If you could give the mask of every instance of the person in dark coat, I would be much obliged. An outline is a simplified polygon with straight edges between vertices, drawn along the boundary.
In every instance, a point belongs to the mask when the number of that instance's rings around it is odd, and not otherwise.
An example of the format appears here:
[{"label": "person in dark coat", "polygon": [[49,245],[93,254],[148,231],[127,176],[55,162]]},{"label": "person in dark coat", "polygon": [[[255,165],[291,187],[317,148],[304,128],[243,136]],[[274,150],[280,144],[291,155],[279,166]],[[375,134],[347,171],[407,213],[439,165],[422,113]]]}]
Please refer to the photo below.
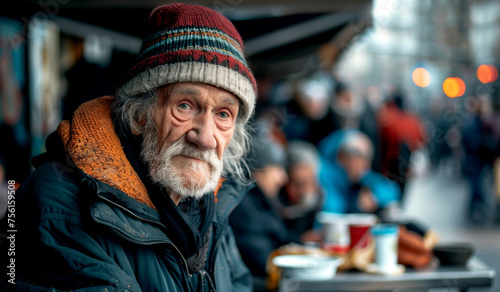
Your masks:
[{"label": "person in dark coat", "polygon": [[468,212],[469,219],[472,223],[479,224],[483,224],[489,220],[488,191],[484,185],[484,177],[491,175],[497,150],[500,146],[498,133],[495,130],[496,122],[489,96],[480,96],[469,99],[469,103],[475,105],[474,110],[469,118],[465,120],[462,130],[462,142],[464,157],[462,164],[462,171],[465,178],[468,182],[470,186],[470,198]]},{"label": "person in dark coat", "polygon": [[278,195],[280,190],[287,181],[286,166],[286,154],[284,148],[272,135],[271,130],[266,122],[258,121],[256,125],[256,143],[253,145],[249,159],[256,184],[243,199],[230,216],[229,222],[234,231],[237,245],[244,261],[254,277],[255,291],[265,291],[266,263],[269,254],[275,249],[290,242],[290,237],[285,223],[279,213]]},{"label": "person in dark coat", "polygon": [[286,114],[286,119],[281,120],[284,133],[289,141],[296,140],[304,140],[316,145],[331,132],[336,129],[332,123],[332,111],[328,105],[330,99],[333,93],[333,80],[325,73],[319,73],[319,74],[302,78],[295,82],[293,96],[292,100],[286,103],[283,107]]},{"label": "person in dark coat", "polygon": [[244,161],[240,158],[245,155],[248,138],[246,125],[254,109],[256,85],[244,58],[242,40],[230,21],[215,11],[196,5],[172,4],[155,8],[149,18],[150,31],[145,39],[137,61],[117,90],[115,97],[101,97],[80,105],[70,121],[63,121],[47,141],[47,153],[35,160],[37,168],[17,192],[16,211],[16,274],[7,278],[7,286],[19,291],[252,291],[251,277],[239,254],[228,218],[247,190],[243,183],[246,179]]}]

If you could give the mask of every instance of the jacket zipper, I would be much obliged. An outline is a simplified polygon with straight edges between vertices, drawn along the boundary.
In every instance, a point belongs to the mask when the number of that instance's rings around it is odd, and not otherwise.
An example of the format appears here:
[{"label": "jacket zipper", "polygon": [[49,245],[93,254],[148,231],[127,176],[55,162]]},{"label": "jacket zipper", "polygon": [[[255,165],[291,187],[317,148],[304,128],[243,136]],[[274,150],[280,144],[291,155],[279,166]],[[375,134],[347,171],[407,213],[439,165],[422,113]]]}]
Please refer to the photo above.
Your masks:
[{"label": "jacket zipper", "polygon": [[[215,279],[215,273],[214,269],[215,265],[215,254],[218,249],[218,245],[219,245],[225,229],[229,223],[228,224],[228,219],[226,219],[224,224],[221,224],[222,232],[217,239],[212,249],[209,260],[210,260],[209,264],[210,272],[214,277]],[[229,211],[228,214],[232,213],[232,212],[236,207],[239,203],[237,204],[233,204],[233,205]],[[214,287],[214,291],[216,291],[215,289]]]},{"label": "jacket zipper", "polygon": [[210,286],[210,289],[214,292],[216,292],[216,290],[211,278],[209,274],[204,270],[201,270],[203,271],[199,271],[203,274],[204,278],[205,276],[208,280],[208,282]]}]

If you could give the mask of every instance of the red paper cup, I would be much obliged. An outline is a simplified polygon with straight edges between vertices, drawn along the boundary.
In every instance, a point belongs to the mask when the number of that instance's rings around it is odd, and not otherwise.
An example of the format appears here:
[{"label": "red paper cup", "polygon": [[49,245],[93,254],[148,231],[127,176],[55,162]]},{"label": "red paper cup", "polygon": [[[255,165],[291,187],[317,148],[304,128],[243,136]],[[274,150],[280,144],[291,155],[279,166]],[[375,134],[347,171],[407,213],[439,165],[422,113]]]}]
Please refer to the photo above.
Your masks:
[{"label": "red paper cup", "polygon": [[[360,248],[365,248],[368,242],[367,239],[369,237],[363,237],[378,220],[377,216],[373,214],[357,213],[348,215],[349,228],[350,238],[350,250],[357,245]],[[362,240],[362,242],[359,241]]]}]

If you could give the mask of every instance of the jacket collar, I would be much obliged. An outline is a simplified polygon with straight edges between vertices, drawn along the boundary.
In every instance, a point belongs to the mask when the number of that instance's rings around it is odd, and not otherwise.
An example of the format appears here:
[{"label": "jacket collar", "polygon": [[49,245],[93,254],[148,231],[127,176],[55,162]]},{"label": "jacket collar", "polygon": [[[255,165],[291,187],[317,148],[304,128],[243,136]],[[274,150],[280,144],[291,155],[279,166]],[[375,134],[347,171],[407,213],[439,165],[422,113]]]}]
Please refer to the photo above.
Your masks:
[{"label": "jacket collar", "polygon": [[166,234],[164,229],[168,228],[161,223],[159,213],[152,208],[140,203],[119,190],[84,174],[87,181],[87,185],[92,186],[100,200],[94,201],[91,205],[91,215],[95,222],[110,227],[111,231],[121,237],[126,239],[131,242],[147,245],[163,243],[173,244]]},{"label": "jacket collar", "polygon": [[246,193],[250,190],[253,184],[249,185],[242,184],[240,181],[234,178],[228,178],[220,187],[216,195],[217,200],[215,206],[215,222],[223,222],[228,218],[230,214],[234,209],[241,201],[244,197]]}]

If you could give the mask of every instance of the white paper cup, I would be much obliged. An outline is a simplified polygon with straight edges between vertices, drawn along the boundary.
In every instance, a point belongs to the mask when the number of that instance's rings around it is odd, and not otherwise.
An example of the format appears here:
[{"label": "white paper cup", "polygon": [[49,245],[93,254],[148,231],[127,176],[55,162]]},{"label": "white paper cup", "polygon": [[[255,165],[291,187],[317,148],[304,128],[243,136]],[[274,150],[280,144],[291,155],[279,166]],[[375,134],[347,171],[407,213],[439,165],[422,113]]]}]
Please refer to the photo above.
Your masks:
[{"label": "white paper cup", "polygon": [[344,254],[348,252],[350,241],[349,227],[347,217],[346,215],[333,213],[321,212],[318,216],[318,220],[322,225],[322,245],[323,249],[330,251],[337,254]]},{"label": "white paper cup", "polygon": [[390,224],[379,224],[371,227],[371,233],[375,240],[375,263],[379,271],[389,273],[397,268],[398,240],[399,229],[398,225]]}]

